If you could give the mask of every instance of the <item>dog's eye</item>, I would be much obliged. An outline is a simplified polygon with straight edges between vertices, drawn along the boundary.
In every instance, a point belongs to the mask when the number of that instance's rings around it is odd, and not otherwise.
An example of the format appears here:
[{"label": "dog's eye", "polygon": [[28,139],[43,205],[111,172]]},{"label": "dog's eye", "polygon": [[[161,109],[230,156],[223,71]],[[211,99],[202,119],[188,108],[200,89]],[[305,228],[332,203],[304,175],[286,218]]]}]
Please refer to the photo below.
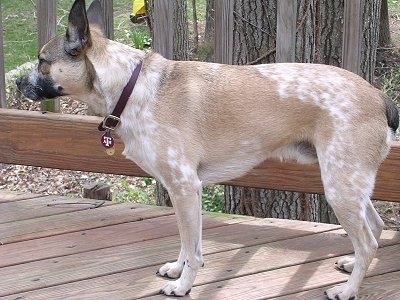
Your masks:
[{"label": "dog's eye", "polygon": [[45,75],[46,74],[48,74],[50,70],[50,63],[46,60],[42,58],[39,58],[39,63],[38,67],[40,72]]}]

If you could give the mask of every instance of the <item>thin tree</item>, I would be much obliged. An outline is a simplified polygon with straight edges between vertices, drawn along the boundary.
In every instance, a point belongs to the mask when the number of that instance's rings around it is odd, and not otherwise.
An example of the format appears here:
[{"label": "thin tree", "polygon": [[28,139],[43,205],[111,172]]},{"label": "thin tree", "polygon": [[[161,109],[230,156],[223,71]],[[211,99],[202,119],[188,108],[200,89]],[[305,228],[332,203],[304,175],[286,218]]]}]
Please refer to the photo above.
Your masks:
[{"label": "thin tree", "polygon": [[379,38],[379,47],[385,48],[386,47],[390,47],[392,44],[391,36],[390,31],[389,17],[388,4],[388,0],[382,0],[381,5],[380,17]]}]

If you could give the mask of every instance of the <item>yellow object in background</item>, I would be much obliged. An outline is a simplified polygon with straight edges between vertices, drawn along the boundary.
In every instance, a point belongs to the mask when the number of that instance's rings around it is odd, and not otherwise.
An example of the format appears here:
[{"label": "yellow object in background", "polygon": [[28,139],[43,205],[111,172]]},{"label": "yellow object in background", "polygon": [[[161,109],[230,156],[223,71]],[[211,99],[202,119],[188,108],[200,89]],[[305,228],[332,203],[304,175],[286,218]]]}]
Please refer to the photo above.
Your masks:
[{"label": "yellow object in background", "polygon": [[130,16],[131,21],[134,23],[141,23],[145,21],[146,10],[145,5],[145,0],[133,0],[133,3],[132,12]]},{"label": "yellow object in background", "polygon": [[145,13],[146,13],[144,0],[133,0],[133,4],[132,13],[133,16],[138,16],[145,15]]}]

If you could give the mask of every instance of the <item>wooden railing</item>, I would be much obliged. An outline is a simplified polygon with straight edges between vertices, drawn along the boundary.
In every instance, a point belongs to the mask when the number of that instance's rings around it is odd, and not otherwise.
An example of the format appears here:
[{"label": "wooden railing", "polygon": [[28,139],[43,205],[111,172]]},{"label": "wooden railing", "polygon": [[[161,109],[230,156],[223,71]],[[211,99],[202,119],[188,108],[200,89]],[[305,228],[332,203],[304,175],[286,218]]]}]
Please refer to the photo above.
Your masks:
[{"label": "wooden railing", "polygon": [[[97,131],[97,126],[102,119],[97,117],[21,111],[8,109],[0,109],[0,162],[10,164],[19,164],[71,170],[75,170],[128,175],[135,176],[149,176],[132,162],[122,156],[123,145],[120,140],[116,139],[116,155],[111,157],[106,154],[100,142],[101,133]],[[266,161],[248,173],[246,176],[226,182],[226,184],[322,194],[323,190],[318,165],[301,165],[293,163],[283,163],[276,161]],[[379,170],[377,182],[374,194],[374,199],[393,201],[400,201],[400,143],[396,142],[393,146],[389,155]]]}]

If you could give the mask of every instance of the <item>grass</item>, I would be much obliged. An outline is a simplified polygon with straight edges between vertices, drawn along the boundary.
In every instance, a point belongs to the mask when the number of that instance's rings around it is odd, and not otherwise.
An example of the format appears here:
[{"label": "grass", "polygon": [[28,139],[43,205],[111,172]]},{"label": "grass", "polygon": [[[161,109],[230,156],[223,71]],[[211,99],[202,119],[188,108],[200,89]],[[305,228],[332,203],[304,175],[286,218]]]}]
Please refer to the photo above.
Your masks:
[{"label": "grass", "polygon": [[5,68],[7,72],[24,63],[35,59],[37,55],[37,51],[38,47],[37,42],[37,35],[36,28],[34,25],[36,21],[33,13],[35,9],[34,1],[28,1],[2,0],[3,28],[4,26],[4,50]]},{"label": "grass", "polygon": [[400,1],[398,0],[388,0],[388,4],[389,10],[391,14],[395,13],[396,14],[400,12]]}]

